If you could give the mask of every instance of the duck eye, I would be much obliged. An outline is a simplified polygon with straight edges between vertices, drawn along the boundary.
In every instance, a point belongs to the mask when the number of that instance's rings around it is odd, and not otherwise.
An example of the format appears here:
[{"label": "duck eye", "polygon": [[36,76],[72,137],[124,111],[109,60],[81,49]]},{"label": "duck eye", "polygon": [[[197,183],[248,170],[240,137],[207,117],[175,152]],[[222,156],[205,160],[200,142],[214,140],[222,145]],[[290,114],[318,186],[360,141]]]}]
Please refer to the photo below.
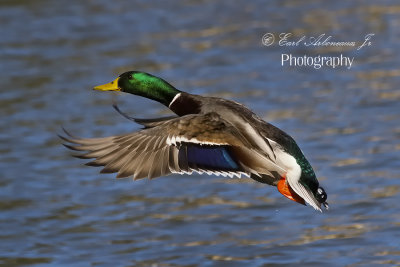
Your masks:
[{"label": "duck eye", "polygon": [[320,186],[317,190],[316,199],[321,203],[325,202],[327,199],[327,195],[323,188],[321,187]]},{"label": "duck eye", "polygon": [[128,79],[130,80],[134,79],[133,78],[132,74],[129,74]]}]

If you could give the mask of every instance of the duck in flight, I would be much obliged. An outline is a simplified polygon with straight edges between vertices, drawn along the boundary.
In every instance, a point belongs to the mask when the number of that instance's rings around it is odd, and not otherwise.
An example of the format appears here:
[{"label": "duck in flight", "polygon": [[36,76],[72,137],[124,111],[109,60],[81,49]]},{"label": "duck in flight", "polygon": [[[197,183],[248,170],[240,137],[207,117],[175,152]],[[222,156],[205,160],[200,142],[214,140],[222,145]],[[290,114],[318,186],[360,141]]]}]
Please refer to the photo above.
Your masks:
[{"label": "duck in flight", "polygon": [[95,90],[106,91],[119,91],[141,96],[160,102],[176,114],[175,116],[151,119],[137,119],[128,117],[115,106],[118,112],[141,125],[143,129],[132,133],[100,138],[78,138],[66,132],[66,136],[59,136],[67,142],[65,146],[71,149],[84,152],[76,157],[94,160],[86,164],[92,166],[103,166],[102,173],[117,173],[117,178],[132,176],[134,180],[147,177],[150,179],[174,173],[181,174],[203,173],[234,177],[247,176],[259,182],[276,186],[281,194],[290,199],[303,205],[307,204],[321,212],[321,205],[328,209],[327,194],[319,184],[313,169],[292,137],[283,131],[261,119],[254,113],[243,105],[233,101],[215,97],[208,97],[190,94],[179,90],[161,78],[140,71],[130,71],[122,74],[112,82],[94,87]]}]

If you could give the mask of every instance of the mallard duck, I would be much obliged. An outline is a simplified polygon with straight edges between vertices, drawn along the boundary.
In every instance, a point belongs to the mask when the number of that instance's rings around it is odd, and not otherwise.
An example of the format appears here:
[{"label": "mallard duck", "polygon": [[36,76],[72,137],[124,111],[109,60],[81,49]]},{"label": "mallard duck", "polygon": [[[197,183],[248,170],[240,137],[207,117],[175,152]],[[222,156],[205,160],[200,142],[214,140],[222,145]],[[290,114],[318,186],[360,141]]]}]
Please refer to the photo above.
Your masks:
[{"label": "mallard duck", "polygon": [[321,204],[328,210],[327,194],[319,184],[313,169],[292,137],[273,125],[264,121],[243,105],[231,100],[190,94],[179,90],[163,79],[144,72],[130,71],[122,74],[112,82],[94,87],[94,90],[105,91],[119,91],[141,96],[160,102],[174,112],[177,116],[151,119],[140,119],[130,118],[116,107],[118,112],[143,126],[141,130],[132,133],[100,138],[77,138],[66,132],[67,136],[60,136],[67,142],[65,146],[73,150],[87,152],[76,157],[94,160],[86,164],[90,166],[104,166],[100,173],[118,173],[117,178],[132,176],[134,180],[148,177],[149,179],[175,173],[180,174],[205,173],[233,177],[247,176],[259,182],[276,186],[281,194],[297,203],[310,205],[321,212]]}]

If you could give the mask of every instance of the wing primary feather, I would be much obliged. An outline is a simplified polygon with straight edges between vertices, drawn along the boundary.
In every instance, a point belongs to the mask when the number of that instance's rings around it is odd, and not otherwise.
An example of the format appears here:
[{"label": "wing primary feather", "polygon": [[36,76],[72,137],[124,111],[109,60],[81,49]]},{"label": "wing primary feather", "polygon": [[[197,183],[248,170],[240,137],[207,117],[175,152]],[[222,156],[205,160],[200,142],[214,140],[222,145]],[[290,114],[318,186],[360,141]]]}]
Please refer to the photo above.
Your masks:
[{"label": "wing primary feather", "polygon": [[78,146],[74,146],[66,144],[64,144],[62,145],[71,150],[78,151],[86,151],[86,149],[82,149],[82,148]]},{"label": "wing primary feather", "polygon": [[163,163],[161,157],[161,151],[163,150],[160,150],[152,152],[152,156],[151,159],[148,160],[148,164],[150,165],[148,174],[148,178],[151,179],[161,176],[161,170],[163,166]]},{"label": "wing primary feather", "polygon": [[169,160],[169,147],[166,146],[161,149],[161,154],[160,161],[162,162],[161,173],[160,177],[161,176],[167,175],[169,172],[168,162]]},{"label": "wing primary feather", "polygon": [[[151,166],[153,164],[154,154],[155,153],[150,152],[145,154],[147,154],[147,155],[141,159],[140,163],[137,169],[135,170],[134,177],[135,181],[137,179],[148,177]],[[148,155],[149,153],[151,155]]]},{"label": "wing primary feather", "polygon": [[127,155],[129,156],[134,154],[134,157],[130,160],[125,163],[118,172],[117,177],[117,178],[121,178],[126,177],[133,175],[137,172],[137,169],[141,166],[141,162],[147,157],[147,153],[146,152],[142,152],[136,153],[137,152],[133,152]]},{"label": "wing primary feather", "polygon": [[188,159],[187,154],[187,147],[185,146],[181,146],[178,153],[178,159],[179,169],[183,170],[184,171],[189,171]]},{"label": "wing primary feather", "polygon": [[174,146],[168,146],[169,148],[169,167],[172,172],[176,173],[180,173],[181,171],[180,167],[179,166],[179,157],[178,159],[179,150]]},{"label": "wing primary feather", "polygon": [[116,103],[115,103],[112,105],[115,110],[121,115],[127,119],[132,121],[135,122],[135,119],[129,116],[125,113],[121,111]]},{"label": "wing primary feather", "polygon": [[109,172],[116,172],[120,170],[125,164],[131,160],[135,159],[134,158],[129,156],[129,155],[133,156],[135,152],[136,151],[130,151],[129,148],[126,148],[118,154],[113,160],[106,164],[103,170]]},{"label": "wing primary feather", "polygon": [[177,116],[171,116],[158,118],[150,119],[135,118],[128,115],[120,110],[117,104],[115,104],[114,102],[113,107],[118,113],[124,117],[129,120],[145,126],[145,128],[151,128],[156,126],[166,121],[173,119],[178,118]]}]

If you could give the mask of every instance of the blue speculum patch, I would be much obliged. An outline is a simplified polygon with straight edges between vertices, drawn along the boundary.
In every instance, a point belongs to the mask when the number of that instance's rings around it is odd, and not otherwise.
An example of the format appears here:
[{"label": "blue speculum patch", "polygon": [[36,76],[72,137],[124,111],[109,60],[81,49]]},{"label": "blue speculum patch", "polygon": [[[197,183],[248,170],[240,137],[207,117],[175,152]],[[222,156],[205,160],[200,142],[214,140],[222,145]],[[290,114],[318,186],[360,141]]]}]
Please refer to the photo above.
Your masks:
[{"label": "blue speculum patch", "polygon": [[230,155],[228,147],[224,146],[220,146],[194,145],[189,145],[185,149],[181,149],[179,153],[179,158],[182,159],[184,155],[183,153],[187,152],[187,157],[188,165],[191,167],[197,166],[197,167],[206,169],[215,170],[238,171],[239,167],[235,160]]}]

